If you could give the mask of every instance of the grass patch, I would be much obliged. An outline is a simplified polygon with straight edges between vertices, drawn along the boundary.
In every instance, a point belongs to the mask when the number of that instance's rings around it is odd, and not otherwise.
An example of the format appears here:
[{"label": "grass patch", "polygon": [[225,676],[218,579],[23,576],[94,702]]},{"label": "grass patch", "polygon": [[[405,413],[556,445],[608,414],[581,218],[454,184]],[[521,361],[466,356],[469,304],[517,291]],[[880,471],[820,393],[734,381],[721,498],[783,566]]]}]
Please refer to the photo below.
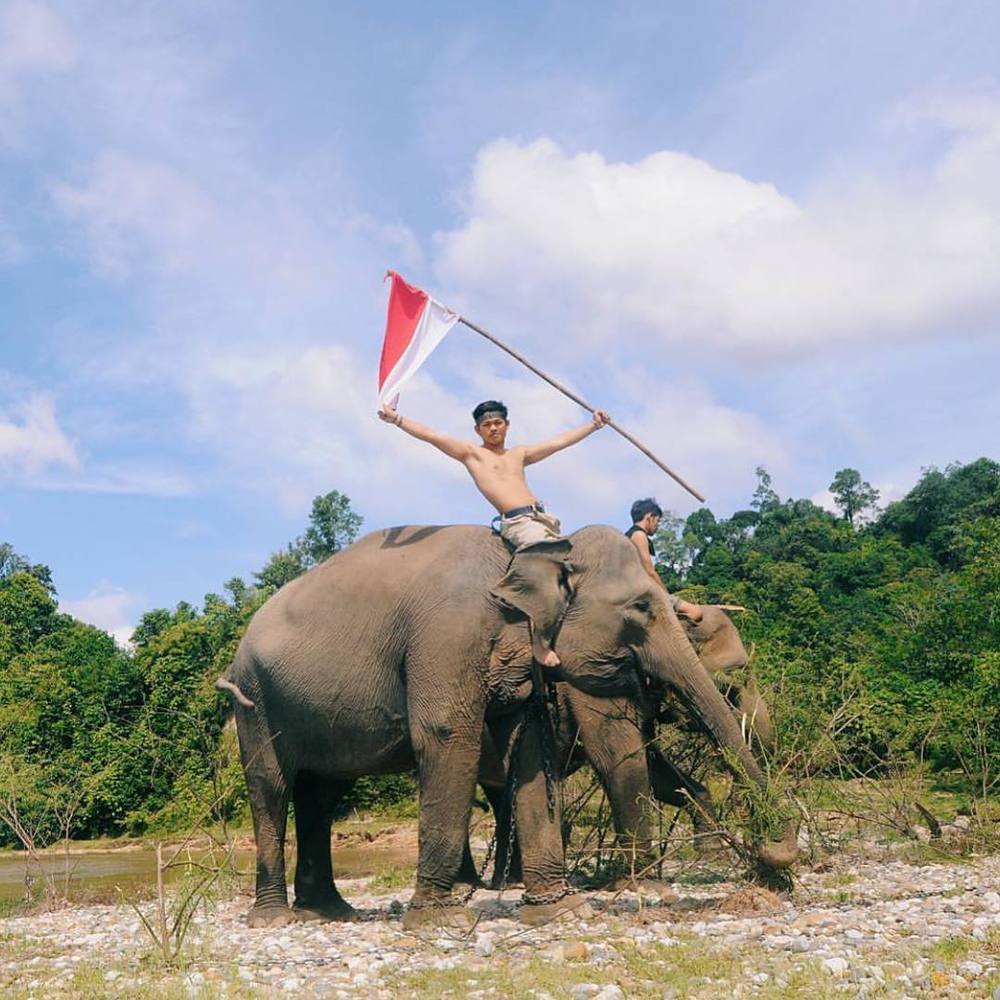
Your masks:
[{"label": "grass patch", "polygon": [[857,876],[849,872],[844,872],[827,875],[822,878],[821,883],[825,888],[839,888],[851,885],[857,881]]},{"label": "grass patch", "polygon": [[963,960],[984,946],[974,938],[956,936],[944,938],[936,942],[926,953],[929,960],[953,963]]},{"label": "grass patch", "polygon": [[598,964],[583,962],[559,962],[536,956],[524,958],[520,955],[495,955],[488,970],[461,968],[422,971],[398,978],[391,986],[397,995],[409,993],[422,997],[464,997],[472,991],[492,989],[495,997],[519,997],[546,993],[559,1000],[571,998],[575,987],[583,983],[616,984],[630,1000],[661,1000],[665,996],[712,1000],[733,995],[736,987],[745,985],[754,973],[765,971],[769,979],[756,987],[752,996],[766,1000],[790,1000],[807,996],[812,1000],[830,1000],[839,995],[832,980],[815,959],[763,953],[755,948],[725,949],[712,947],[701,937],[672,945],[635,946],[629,941],[615,940],[618,958]]},{"label": "grass patch", "polygon": [[369,883],[369,889],[375,890],[380,889],[393,890],[409,888],[415,884],[416,870],[415,866],[401,865],[391,865],[376,874]]}]

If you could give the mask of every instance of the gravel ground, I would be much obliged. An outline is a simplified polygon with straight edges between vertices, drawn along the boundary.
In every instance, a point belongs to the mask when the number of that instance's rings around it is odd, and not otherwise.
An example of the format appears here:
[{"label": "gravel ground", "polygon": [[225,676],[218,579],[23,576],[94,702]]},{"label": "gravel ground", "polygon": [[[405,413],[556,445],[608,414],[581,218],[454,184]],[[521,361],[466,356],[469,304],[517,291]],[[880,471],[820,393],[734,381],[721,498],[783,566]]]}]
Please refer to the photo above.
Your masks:
[{"label": "gravel ground", "polygon": [[594,918],[526,930],[515,920],[518,892],[477,892],[469,904],[481,915],[472,932],[428,931],[417,935],[404,932],[399,917],[410,890],[372,891],[368,880],[344,881],[341,891],[365,916],[356,924],[300,924],[264,932],[246,927],[247,896],[218,902],[194,920],[181,968],[171,970],[158,961],[133,909],[123,905],[80,906],[0,920],[0,995],[6,998],[69,996],[106,997],[215,997],[219,996],[372,997],[420,996],[586,998],[659,997],[1000,997],[1000,856],[982,857],[963,863],[911,864],[887,856],[879,861],[840,861],[835,867],[801,873],[794,893],[787,899],[701,871],[618,893],[593,893]]}]

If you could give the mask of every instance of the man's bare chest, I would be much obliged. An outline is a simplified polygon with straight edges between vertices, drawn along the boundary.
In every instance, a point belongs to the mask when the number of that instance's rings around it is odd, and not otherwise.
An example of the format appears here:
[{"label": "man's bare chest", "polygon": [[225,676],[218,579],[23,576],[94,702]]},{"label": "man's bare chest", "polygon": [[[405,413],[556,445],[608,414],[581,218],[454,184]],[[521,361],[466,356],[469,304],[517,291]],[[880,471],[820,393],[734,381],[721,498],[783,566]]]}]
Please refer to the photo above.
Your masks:
[{"label": "man's bare chest", "polygon": [[474,460],[480,474],[497,479],[523,478],[524,461],[519,454],[510,452],[503,455],[496,455],[483,448],[476,455]]}]

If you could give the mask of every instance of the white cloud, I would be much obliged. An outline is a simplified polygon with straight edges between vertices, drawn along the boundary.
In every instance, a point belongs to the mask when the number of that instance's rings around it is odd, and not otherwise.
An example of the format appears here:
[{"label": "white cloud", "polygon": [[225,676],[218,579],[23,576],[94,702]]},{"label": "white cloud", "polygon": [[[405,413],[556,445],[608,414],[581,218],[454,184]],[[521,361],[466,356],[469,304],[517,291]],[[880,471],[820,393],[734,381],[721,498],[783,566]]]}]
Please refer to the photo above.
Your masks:
[{"label": "white cloud", "polygon": [[78,468],[79,460],[73,444],[59,425],[52,397],[36,391],[23,401],[11,407],[6,415],[0,410],[0,460],[7,469],[33,477],[50,467]]},{"label": "white cloud", "polygon": [[622,327],[650,331],[669,346],[774,355],[890,337],[908,337],[994,325],[1000,309],[1000,99],[995,94],[911,108],[908,119],[944,138],[944,149],[932,163],[905,176],[867,177],[795,201],[771,184],[747,179],[680,152],[658,152],[633,163],[611,163],[598,153],[569,154],[547,138],[527,144],[503,140],[481,150],[465,200],[465,222],[439,237],[438,269],[442,279],[490,316],[529,318],[536,330],[557,322],[581,332],[592,345],[619,343]]},{"label": "white cloud", "polygon": [[46,4],[14,0],[0,7],[0,141],[15,145],[20,141],[23,89],[36,75],[68,72],[77,62],[77,46],[65,21]]},{"label": "white cloud", "polygon": [[133,462],[114,464],[91,463],[79,476],[50,475],[34,480],[32,484],[36,488],[61,492],[94,493],[167,497],[188,496],[195,492],[195,487],[189,476],[172,470]]},{"label": "white cloud", "polygon": [[136,623],[136,612],[145,603],[143,598],[109,582],[102,582],[81,599],[59,600],[60,611],[109,632],[121,646],[127,647]]},{"label": "white cloud", "polygon": [[212,213],[209,201],[193,184],[164,164],[139,159],[117,150],[107,150],[100,155],[86,180],[81,185],[57,184],[52,188],[55,204],[71,219],[84,227],[92,250],[95,269],[103,275],[119,279],[127,277],[138,261],[145,263],[151,258],[168,274],[190,267],[199,242],[205,240]]}]

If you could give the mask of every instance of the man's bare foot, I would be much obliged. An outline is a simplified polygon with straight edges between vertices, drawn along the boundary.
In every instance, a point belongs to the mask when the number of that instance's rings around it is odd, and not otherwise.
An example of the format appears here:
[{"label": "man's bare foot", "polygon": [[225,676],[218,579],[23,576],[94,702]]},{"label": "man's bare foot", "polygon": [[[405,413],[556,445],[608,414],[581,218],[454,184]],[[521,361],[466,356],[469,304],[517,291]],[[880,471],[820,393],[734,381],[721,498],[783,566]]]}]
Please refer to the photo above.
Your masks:
[{"label": "man's bare foot", "polygon": [[533,634],[532,641],[533,657],[539,664],[545,667],[555,667],[559,666],[561,662],[555,651],[545,640],[538,636]]}]

